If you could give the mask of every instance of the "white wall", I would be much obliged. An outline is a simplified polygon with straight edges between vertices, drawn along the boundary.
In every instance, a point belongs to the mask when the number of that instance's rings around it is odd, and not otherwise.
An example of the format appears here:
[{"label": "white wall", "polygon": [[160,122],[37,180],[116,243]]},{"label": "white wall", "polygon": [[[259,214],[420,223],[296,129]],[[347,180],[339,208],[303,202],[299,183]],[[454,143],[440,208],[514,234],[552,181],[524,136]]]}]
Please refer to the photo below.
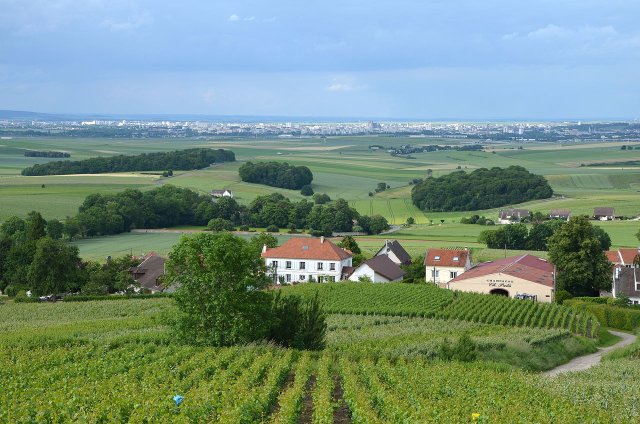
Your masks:
[{"label": "white wall", "polygon": [[553,288],[548,286],[505,274],[496,273],[455,282],[450,284],[450,289],[463,291],[483,293],[488,294],[494,289],[502,289],[508,291],[510,297],[515,297],[515,295],[524,293],[536,295],[539,302],[553,302]]},{"label": "white wall", "polygon": [[349,278],[350,281],[359,281],[359,278],[363,276],[369,277],[372,281],[378,283],[389,282],[389,280],[379,274],[375,273],[375,271],[366,264],[362,264],[355,270]]},{"label": "white wall", "polygon": [[[352,258],[348,258],[341,261],[317,260],[295,259],[290,259],[270,258],[266,257],[265,261],[268,271],[268,275],[273,276],[274,270],[279,282],[280,276],[284,276],[286,282],[308,282],[312,278],[316,283],[321,276],[324,281],[330,281],[328,277],[332,277],[336,281],[340,281],[342,273],[343,267],[352,265]],[[305,265],[305,269],[299,269],[302,261]],[[291,268],[286,268],[287,261],[291,262]],[[275,260],[278,266],[274,268],[272,265]],[[322,264],[322,269],[318,269],[318,264]],[[287,275],[290,275],[290,281],[287,281]],[[331,264],[334,264],[334,270],[331,269]]]},{"label": "white wall", "polygon": [[460,275],[465,272],[466,269],[463,267],[448,267],[436,266],[434,270],[438,271],[438,275],[434,282],[433,274],[434,266],[426,266],[425,271],[426,279],[424,280],[436,283],[446,283],[450,281],[454,277],[450,277],[450,272],[457,272],[457,275]]}]

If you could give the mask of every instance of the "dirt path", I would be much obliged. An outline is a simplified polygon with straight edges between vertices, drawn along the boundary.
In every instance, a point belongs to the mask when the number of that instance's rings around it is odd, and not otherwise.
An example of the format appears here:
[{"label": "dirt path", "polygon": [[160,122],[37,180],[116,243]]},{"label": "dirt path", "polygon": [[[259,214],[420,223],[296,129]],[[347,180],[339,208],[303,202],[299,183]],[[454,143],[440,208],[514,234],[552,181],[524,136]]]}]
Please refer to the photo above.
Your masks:
[{"label": "dirt path", "polygon": [[601,348],[595,353],[575,358],[567,363],[545,372],[542,375],[549,377],[553,377],[567,372],[580,371],[590,368],[600,363],[601,359],[604,354],[616,349],[626,346],[634,342],[637,338],[636,336],[626,333],[610,330],[611,333],[622,338],[622,340],[612,346]]}]

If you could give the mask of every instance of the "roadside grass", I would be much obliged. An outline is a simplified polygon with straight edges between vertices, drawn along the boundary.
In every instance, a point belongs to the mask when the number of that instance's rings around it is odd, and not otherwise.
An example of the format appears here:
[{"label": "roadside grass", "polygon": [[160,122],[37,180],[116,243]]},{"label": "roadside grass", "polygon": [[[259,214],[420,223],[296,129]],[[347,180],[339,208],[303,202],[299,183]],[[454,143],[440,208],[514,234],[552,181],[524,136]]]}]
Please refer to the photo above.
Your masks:
[{"label": "roadside grass", "polygon": [[602,326],[599,329],[599,335],[597,343],[598,347],[608,347],[613,345],[622,340],[622,338],[614,334],[609,331],[610,329],[606,327]]}]

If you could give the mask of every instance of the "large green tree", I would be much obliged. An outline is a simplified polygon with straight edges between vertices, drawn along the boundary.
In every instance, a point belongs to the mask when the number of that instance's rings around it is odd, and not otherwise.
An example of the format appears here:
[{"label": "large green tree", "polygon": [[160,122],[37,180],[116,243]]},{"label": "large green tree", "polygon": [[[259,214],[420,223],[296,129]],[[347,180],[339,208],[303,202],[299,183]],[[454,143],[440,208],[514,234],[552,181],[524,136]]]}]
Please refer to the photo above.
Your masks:
[{"label": "large green tree", "polygon": [[38,295],[59,293],[71,290],[75,290],[79,288],[82,282],[82,274],[80,270],[81,261],[78,255],[78,248],[74,246],[67,246],[63,241],[51,239],[50,237],[42,237],[36,243],[36,250],[28,270],[28,278],[29,284],[33,292]]},{"label": "large green tree", "polygon": [[556,268],[557,272],[557,283],[556,290],[565,290],[575,296],[597,296],[601,289],[610,290],[612,281],[611,267],[605,255],[598,234],[585,216],[573,217],[548,239],[549,258]]},{"label": "large green tree", "polygon": [[167,280],[169,284],[177,282],[180,286],[175,297],[179,312],[177,323],[178,334],[184,341],[198,345],[224,346],[248,342],[266,337],[269,327],[269,311],[271,300],[270,295],[259,290],[269,284],[261,257],[254,247],[244,240],[227,233],[217,234],[202,233],[183,237],[169,255]]}]

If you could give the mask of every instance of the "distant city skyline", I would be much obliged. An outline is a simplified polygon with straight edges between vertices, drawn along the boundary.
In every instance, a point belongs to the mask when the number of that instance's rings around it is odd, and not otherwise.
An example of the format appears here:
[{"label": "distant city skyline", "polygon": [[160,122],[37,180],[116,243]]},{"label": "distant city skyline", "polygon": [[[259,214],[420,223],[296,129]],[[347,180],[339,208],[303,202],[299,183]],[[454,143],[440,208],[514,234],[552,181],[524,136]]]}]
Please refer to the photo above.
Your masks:
[{"label": "distant city skyline", "polygon": [[0,109],[60,114],[116,115],[193,115],[430,120],[630,120],[640,118],[640,31],[636,23],[640,10],[639,1],[559,0],[473,2],[411,1],[240,2],[101,0],[0,0]]}]

